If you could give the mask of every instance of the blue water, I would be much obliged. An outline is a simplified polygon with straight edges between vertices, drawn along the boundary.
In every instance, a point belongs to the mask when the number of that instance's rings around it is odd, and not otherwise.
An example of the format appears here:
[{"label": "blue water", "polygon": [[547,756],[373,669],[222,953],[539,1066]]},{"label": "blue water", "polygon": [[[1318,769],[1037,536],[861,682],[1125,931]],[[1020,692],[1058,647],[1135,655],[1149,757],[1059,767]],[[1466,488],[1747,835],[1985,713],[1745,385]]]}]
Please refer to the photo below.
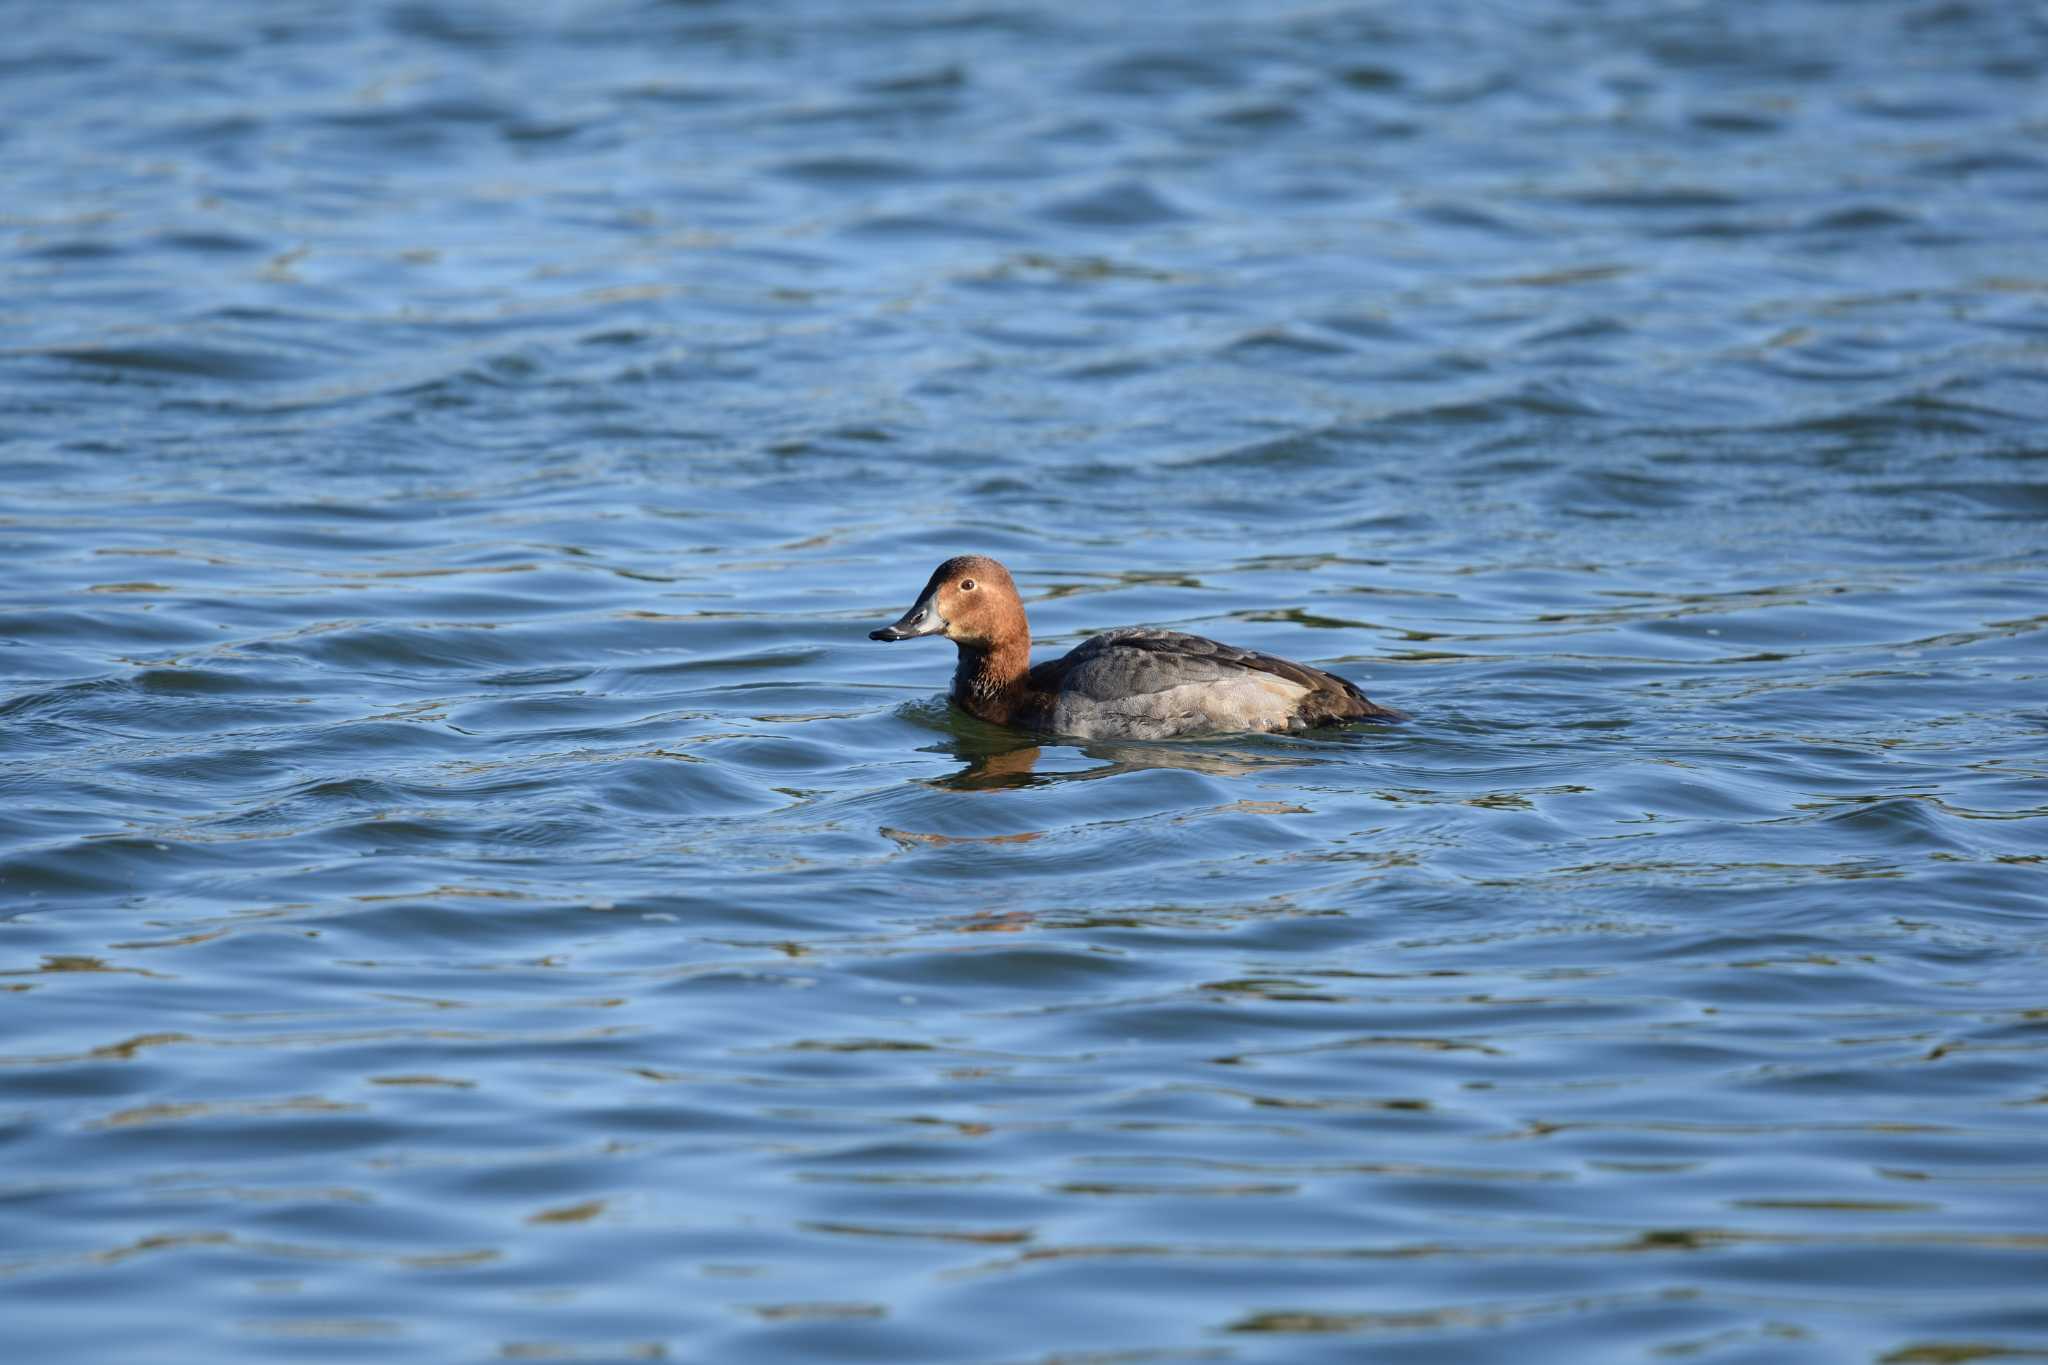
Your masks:
[{"label": "blue water", "polygon": [[[1976,1361],[2048,1356],[2048,11],[2016,3],[1256,5],[681,3],[84,3],[12,8],[0,57],[0,1333],[10,1361],[808,1361]],[[1404,727],[1150,744],[1038,744],[948,712],[949,646],[869,643],[946,555],[999,555],[1024,588],[1042,656],[1115,624],[1166,624],[1329,667],[1416,718]]]}]

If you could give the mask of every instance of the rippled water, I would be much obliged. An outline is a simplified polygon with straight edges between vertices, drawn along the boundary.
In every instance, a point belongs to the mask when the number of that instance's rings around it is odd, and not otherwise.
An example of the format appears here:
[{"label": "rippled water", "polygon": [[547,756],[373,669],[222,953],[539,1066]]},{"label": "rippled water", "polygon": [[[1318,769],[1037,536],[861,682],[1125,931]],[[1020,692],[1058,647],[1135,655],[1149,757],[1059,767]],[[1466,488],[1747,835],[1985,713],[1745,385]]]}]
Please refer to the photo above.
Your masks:
[{"label": "rippled water", "polygon": [[[1171,16],[1084,5],[98,3],[11,9],[0,127],[0,1314],[20,1359],[789,1360],[1984,1360],[2048,1354],[2048,442],[2048,22],[2039,6],[1984,3],[1185,5]],[[1332,667],[1417,719],[1395,729],[1154,744],[1031,745],[946,711],[947,646],[870,644],[943,556],[968,549],[1009,562],[1052,649],[1114,624],[1170,624]]]}]

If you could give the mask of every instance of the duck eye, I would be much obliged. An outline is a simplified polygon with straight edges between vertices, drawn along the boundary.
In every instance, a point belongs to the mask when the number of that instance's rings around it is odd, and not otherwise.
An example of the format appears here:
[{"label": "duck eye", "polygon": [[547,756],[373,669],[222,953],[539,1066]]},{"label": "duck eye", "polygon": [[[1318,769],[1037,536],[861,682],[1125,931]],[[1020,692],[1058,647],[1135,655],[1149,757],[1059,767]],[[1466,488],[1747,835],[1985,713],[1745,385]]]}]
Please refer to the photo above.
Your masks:
[{"label": "duck eye", "polygon": [[961,580],[959,587],[963,590],[970,591],[975,589],[976,585],[974,579],[968,578]]}]

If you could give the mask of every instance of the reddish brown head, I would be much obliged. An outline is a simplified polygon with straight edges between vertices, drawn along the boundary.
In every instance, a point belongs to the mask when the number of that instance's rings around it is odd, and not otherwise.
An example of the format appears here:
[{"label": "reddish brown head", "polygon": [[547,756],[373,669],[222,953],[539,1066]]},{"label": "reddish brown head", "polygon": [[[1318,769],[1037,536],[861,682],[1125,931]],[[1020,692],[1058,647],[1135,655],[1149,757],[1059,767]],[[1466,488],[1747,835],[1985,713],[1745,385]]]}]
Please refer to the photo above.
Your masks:
[{"label": "reddish brown head", "polygon": [[1022,603],[1009,573],[998,561],[981,555],[962,555],[947,560],[936,569],[912,607],[894,624],[871,632],[870,639],[893,641],[941,634],[962,647],[985,652],[1019,640],[1028,643],[1029,635]]}]

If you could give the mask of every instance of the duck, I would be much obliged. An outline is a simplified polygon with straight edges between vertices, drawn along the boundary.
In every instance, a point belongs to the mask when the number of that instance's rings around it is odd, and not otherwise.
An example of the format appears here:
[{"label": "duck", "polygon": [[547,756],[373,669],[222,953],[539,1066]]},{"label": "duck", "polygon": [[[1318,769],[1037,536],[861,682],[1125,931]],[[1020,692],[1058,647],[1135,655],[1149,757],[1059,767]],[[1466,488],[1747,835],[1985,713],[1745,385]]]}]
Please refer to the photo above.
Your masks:
[{"label": "duck", "polygon": [[1163,739],[1202,734],[1299,731],[1357,721],[1387,723],[1409,719],[1404,713],[1371,701],[1357,685],[1321,669],[1191,634],[1140,626],[1112,629],[1090,637],[1059,658],[1032,665],[1030,629],[1021,597],[1007,568],[989,556],[970,554],[951,557],[938,566],[910,608],[894,623],[870,632],[869,639],[888,642],[942,636],[958,647],[949,700],[963,711],[991,724],[1080,739]]}]

